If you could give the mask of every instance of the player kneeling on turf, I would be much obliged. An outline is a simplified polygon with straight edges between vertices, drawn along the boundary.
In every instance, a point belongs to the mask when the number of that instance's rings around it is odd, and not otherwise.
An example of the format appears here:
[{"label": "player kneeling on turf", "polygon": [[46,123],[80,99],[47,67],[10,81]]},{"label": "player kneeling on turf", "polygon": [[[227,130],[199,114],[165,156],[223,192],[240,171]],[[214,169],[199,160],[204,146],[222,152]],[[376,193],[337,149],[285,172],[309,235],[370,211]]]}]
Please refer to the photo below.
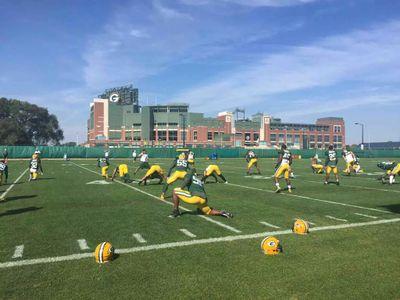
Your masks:
[{"label": "player kneeling on turf", "polygon": [[214,177],[216,184],[218,181],[218,176],[222,179],[224,183],[227,183],[227,181],[225,177],[223,175],[218,165],[212,164],[213,165],[209,165],[205,170],[203,174],[202,182],[205,183],[206,183],[206,179],[210,176]]},{"label": "player kneeling on turf", "polygon": [[173,198],[174,208],[171,217],[176,217],[180,216],[179,205],[180,200],[184,202],[189,204],[193,204],[197,205],[199,211],[204,214],[208,215],[221,216],[228,218],[232,218],[234,216],[230,213],[225,211],[220,211],[212,208],[208,206],[208,200],[205,192],[203,183],[197,176],[195,169],[191,169],[186,175],[182,184],[181,188],[175,188],[173,191]]},{"label": "player kneeling on turf", "polygon": [[322,174],[324,171],[324,167],[321,163],[321,159],[320,161],[317,157],[313,157],[311,160],[311,167],[313,171],[313,173],[320,174]]},{"label": "player kneeling on turf", "polygon": [[128,172],[128,166],[125,164],[119,164],[114,170],[111,179],[113,181],[117,173],[119,174],[120,179],[124,181],[124,183],[126,183],[131,182],[129,173]]},{"label": "player kneeling on turf", "polygon": [[166,178],[164,174],[164,170],[158,165],[152,165],[143,178],[139,181],[139,185],[141,185],[143,182],[145,186],[147,184],[147,180],[150,179],[158,178],[159,179],[159,183],[157,184],[161,184]]}]

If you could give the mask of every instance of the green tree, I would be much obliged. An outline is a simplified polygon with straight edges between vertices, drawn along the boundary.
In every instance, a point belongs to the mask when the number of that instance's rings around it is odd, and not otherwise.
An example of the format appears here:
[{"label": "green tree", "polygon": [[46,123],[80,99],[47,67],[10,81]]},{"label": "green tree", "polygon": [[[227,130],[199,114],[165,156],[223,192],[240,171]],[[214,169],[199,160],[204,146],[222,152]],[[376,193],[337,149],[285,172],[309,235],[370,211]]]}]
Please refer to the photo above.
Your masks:
[{"label": "green tree", "polygon": [[58,145],[63,138],[63,132],[59,127],[58,121],[56,116],[49,113],[47,109],[23,101],[12,99],[0,98],[0,144],[7,145],[45,145],[49,144]]}]

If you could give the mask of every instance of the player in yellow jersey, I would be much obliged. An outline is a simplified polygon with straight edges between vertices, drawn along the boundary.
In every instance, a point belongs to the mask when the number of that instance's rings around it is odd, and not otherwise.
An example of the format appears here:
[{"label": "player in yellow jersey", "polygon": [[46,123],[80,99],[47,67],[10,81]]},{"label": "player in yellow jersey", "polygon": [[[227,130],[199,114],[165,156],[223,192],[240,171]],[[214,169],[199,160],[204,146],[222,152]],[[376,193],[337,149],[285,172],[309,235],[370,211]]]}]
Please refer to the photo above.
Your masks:
[{"label": "player in yellow jersey", "polygon": [[164,171],[159,165],[152,165],[150,168],[139,182],[139,186],[140,185],[143,183],[145,184],[143,185],[147,185],[147,180],[150,179],[158,178],[159,179],[159,183],[157,184],[161,184],[166,179]]},{"label": "player in yellow jersey", "polygon": [[287,186],[287,188],[288,192],[292,192],[291,181],[290,183],[290,178],[292,159],[292,155],[285,144],[282,144],[281,149],[279,152],[279,156],[276,164],[274,178],[275,183],[276,187],[276,193],[282,192],[281,191],[281,190],[279,182],[280,177],[283,175],[285,179]]},{"label": "player in yellow jersey", "polygon": [[125,164],[119,164],[114,170],[111,179],[113,181],[117,173],[119,174],[120,179],[124,181],[124,183],[126,183],[131,182],[130,177],[128,170],[128,166]]},{"label": "player in yellow jersey", "polygon": [[315,157],[311,158],[311,167],[313,171],[313,173],[320,174],[322,174],[324,171],[324,167],[321,163],[321,159],[320,161],[317,156],[313,156]]},{"label": "player in yellow jersey", "polygon": [[98,167],[102,168],[101,169],[101,174],[104,180],[107,180],[108,178],[108,176],[109,162],[107,158],[102,158],[98,159]]},{"label": "player in yellow jersey", "polygon": [[222,179],[224,183],[227,183],[227,181],[223,174],[222,173],[218,165],[214,164],[211,164],[205,169],[203,174],[202,181],[204,183],[206,183],[206,179],[210,176],[212,176],[215,180],[216,184],[218,181],[218,177],[220,177]]},{"label": "player in yellow jersey", "polygon": [[400,163],[396,163],[398,164],[390,171],[389,176],[389,183],[391,186],[394,182],[394,178],[395,176],[400,174]]},{"label": "player in yellow jersey", "polygon": [[[247,165],[247,172],[246,170],[247,175],[250,175],[250,172],[254,166],[257,170],[259,175],[261,172],[258,166],[258,156],[256,155],[254,151],[250,150],[246,152],[246,160],[248,164]],[[252,172],[251,174],[253,174]]]}]

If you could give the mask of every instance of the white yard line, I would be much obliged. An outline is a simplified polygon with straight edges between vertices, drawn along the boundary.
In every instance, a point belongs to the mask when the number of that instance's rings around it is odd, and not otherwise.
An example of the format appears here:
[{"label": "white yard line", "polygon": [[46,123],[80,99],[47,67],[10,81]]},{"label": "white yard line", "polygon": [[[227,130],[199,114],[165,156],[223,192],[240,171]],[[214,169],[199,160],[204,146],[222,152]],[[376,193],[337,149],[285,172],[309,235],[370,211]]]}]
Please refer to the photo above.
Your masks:
[{"label": "white yard line", "polygon": [[[280,192],[282,193],[279,194],[287,195],[285,196],[300,198],[325,203],[344,206],[357,208],[367,210],[374,211],[391,214],[391,212],[374,208],[365,207],[356,205],[339,202],[332,201],[309,197],[291,193],[292,194]],[[275,194],[275,192],[270,190],[266,190],[264,189],[247,186],[245,186],[237,184],[230,183],[226,183],[226,184],[243,188],[248,189],[256,190],[264,192],[273,193]]]},{"label": "white yard line", "polygon": [[[236,233],[241,233],[241,231],[231,226],[225,224],[216,220],[210,218],[203,215],[199,215],[197,216],[207,221],[215,224],[226,229]],[[123,185],[132,189],[136,191],[163,202],[170,205],[173,205],[173,203],[162,200],[159,197],[144,191],[140,189],[127,184],[123,182],[117,180],[116,183]],[[92,170],[87,168],[71,162],[73,164],[80,168],[81,168],[90,172],[98,175],[100,176],[102,175]],[[191,211],[182,206],[179,208],[185,211]]]},{"label": "white yard line", "polygon": [[137,233],[132,234],[132,236],[140,243],[146,243],[147,241],[143,238],[141,234]]},{"label": "white yard line", "polygon": [[[387,192],[400,193],[400,191],[398,190],[390,189],[386,189],[367,187],[363,186],[351,185],[342,182],[340,186],[343,187],[355,188],[367,190],[371,190]],[[299,179],[306,182],[315,183],[317,183],[322,184],[322,180],[321,182],[319,181],[309,180]]]},{"label": "white yard line", "polygon": [[263,221],[260,221],[259,223],[269,227],[276,228],[280,228],[280,227]]},{"label": "white yard line", "polygon": [[193,238],[197,237],[197,236],[188,230],[186,229],[179,229],[183,234],[189,237]]},{"label": "white yard line", "polygon": [[24,249],[24,245],[19,245],[17,246],[16,247],[14,253],[12,257],[14,259],[18,258],[22,258]]},{"label": "white yard line", "polygon": [[325,217],[330,219],[344,222],[348,222],[348,220],[334,217],[335,216],[326,215]]},{"label": "white yard line", "polygon": [[88,250],[90,249],[88,245],[86,240],[84,239],[78,239],[77,241],[79,246],[81,250]]},{"label": "white yard line", "polygon": [[356,215],[365,217],[373,219],[378,219],[378,217],[377,216],[373,216],[359,213],[353,213]]},{"label": "white yard line", "polygon": [[[187,246],[225,242],[229,242],[248,239],[261,238],[271,235],[283,235],[292,234],[292,229],[284,230],[258,233],[252,234],[228,236],[213,238],[176,242],[167,243],[121,249],[117,249],[115,253],[122,254],[131,253],[155,250],[175,248]],[[80,253],[71,255],[31,259],[16,261],[12,261],[0,263],[0,269],[14,267],[30,265],[43,264],[66,261],[77,260],[92,257],[94,260],[93,253]],[[310,232],[335,230],[385,224],[400,222],[400,218],[396,218],[392,219],[380,220],[375,221],[356,223],[344,224],[327,226],[310,228]]]},{"label": "white yard line", "polygon": [[29,169],[25,169],[19,176],[6,190],[0,197],[0,201],[5,199],[6,196],[20,179],[21,179],[28,170]]}]

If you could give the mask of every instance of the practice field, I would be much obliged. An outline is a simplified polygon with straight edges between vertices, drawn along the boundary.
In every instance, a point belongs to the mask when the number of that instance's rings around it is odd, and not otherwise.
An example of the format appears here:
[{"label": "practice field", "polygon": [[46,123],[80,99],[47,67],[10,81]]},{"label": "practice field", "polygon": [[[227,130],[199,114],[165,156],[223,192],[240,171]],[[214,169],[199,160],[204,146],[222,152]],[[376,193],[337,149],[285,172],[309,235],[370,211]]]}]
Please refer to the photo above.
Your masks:
[{"label": "practice field", "polygon": [[[272,179],[274,159],[260,159],[262,175],[246,176],[244,159],[222,159],[219,164],[229,183],[210,183],[206,186],[210,206],[232,212],[234,219],[197,215],[195,206],[183,205],[182,216],[175,219],[168,217],[172,210],[171,195],[172,187],[168,190],[166,202],[158,199],[162,186],[154,182],[147,186],[140,186],[136,183],[125,184],[118,180],[104,184],[95,160],[73,160],[69,162],[50,160],[43,160],[44,174],[37,182],[28,182],[27,161],[9,161],[10,175],[9,184],[0,186],[0,267],[0,299],[36,299],[51,298],[60,299],[139,298],[215,298],[354,299],[400,299],[400,184],[384,185],[376,179],[380,171],[375,165],[381,159],[363,159],[361,163],[365,174],[350,177],[342,176],[340,186],[323,184],[323,175],[312,174],[309,160],[294,160],[295,179],[291,179],[294,187],[292,194],[275,194]],[[97,264],[92,254],[96,245],[103,241],[109,241],[117,248],[118,257],[112,262],[102,265]],[[260,243],[267,235],[273,235],[280,239],[284,252],[271,258],[261,252]],[[305,236],[294,235],[290,229],[294,219],[299,217],[311,222],[311,233]],[[130,160],[111,159],[110,173],[117,164],[128,163],[131,177],[137,164]],[[209,163],[203,159],[196,159],[196,168],[200,174]],[[172,160],[150,159],[151,164],[158,163],[166,170]],[[143,170],[135,178],[143,176]],[[341,161],[340,171],[345,167]]]}]

